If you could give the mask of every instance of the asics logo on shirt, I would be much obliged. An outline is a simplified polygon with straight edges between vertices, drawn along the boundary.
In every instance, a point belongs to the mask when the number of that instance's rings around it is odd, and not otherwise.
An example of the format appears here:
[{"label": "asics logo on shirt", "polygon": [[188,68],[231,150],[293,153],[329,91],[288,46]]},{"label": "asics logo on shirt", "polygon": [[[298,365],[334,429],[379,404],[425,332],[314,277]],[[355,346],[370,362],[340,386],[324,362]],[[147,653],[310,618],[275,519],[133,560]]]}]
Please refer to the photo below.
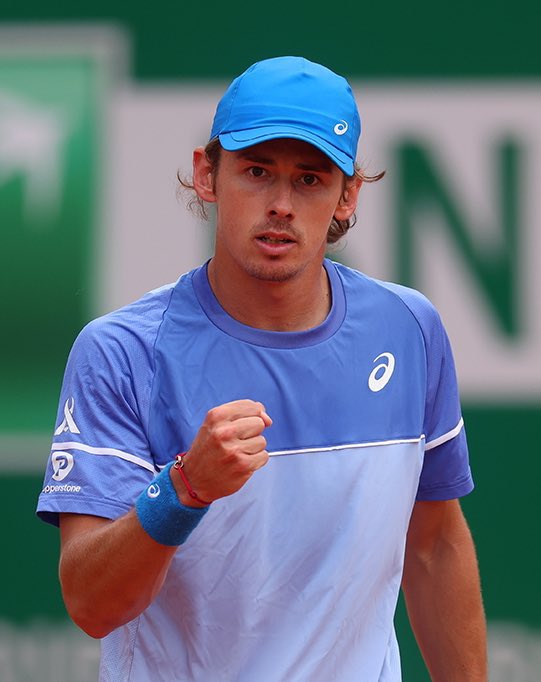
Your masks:
[{"label": "asics logo on shirt", "polygon": [[346,121],[342,120],[334,126],[334,130],[335,134],[340,136],[346,133],[348,129],[348,125]]},{"label": "asics logo on shirt", "polygon": [[79,434],[80,432],[75,422],[73,417],[74,405],[74,398],[70,397],[66,402],[64,406],[64,419],[54,432],[54,435],[57,436],[65,432],[70,432],[75,434]]},{"label": "asics logo on shirt", "polygon": [[388,384],[393,374],[395,366],[395,358],[392,353],[384,352],[377,356],[372,362],[376,362],[381,359],[383,361],[375,367],[369,375],[368,384],[369,387],[372,392],[379,392]]},{"label": "asics logo on shirt", "polygon": [[70,453],[54,452],[51,457],[53,472],[52,478],[57,481],[61,481],[67,477],[74,465],[73,455]]}]

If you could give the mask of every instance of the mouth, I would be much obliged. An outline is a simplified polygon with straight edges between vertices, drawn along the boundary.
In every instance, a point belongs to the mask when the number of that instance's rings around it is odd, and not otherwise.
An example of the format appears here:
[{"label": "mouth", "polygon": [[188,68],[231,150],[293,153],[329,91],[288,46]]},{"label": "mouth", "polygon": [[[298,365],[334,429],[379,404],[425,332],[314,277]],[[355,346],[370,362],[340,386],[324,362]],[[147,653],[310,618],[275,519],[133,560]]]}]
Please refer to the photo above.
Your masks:
[{"label": "mouth", "polygon": [[255,235],[255,241],[258,245],[258,247],[263,254],[272,258],[276,258],[285,256],[291,252],[297,245],[297,240],[288,233],[275,231],[272,232],[266,231]]},{"label": "mouth", "polygon": [[288,237],[276,237],[265,235],[256,237],[256,239],[262,242],[270,244],[283,244],[292,243],[295,241]]}]

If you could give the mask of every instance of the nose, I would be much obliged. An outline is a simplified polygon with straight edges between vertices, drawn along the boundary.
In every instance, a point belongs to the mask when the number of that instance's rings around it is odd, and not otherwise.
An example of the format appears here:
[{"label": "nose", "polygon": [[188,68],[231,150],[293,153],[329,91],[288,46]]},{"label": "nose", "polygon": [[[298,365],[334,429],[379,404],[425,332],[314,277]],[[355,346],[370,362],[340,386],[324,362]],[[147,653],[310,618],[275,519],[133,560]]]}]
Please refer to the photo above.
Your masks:
[{"label": "nose", "polygon": [[268,215],[271,217],[281,219],[292,219],[294,216],[294,211],[292,197],[292,188],[289,181],[283,180],[285,181],[276,182],[272,188],[271,195],[268,206]]}]

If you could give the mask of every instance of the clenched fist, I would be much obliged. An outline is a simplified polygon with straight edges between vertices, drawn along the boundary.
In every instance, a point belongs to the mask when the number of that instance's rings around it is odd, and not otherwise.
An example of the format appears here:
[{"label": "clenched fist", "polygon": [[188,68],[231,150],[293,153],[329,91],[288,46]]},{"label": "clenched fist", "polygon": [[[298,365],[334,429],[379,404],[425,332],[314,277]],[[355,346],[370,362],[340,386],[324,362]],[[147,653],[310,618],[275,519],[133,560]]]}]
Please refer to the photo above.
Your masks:
[{"label": "clenched fist", "polygon": [[[264,429],[272,424],[272,420],[266,412],[263,404],[248,399],[235,401],[218,406],[209,411],[194,440],[188,454],[184,458],[184,471],[192,487],[200,498],[210,501],[229,495],[239,490],[247,481],[255,471],[267,463],[269,456],[266,450],[266,440],[263,434]],[[171,476],[181,502],[188,506],[201,506],[198,502],[190,497],[178,473],[172,468]]]}]

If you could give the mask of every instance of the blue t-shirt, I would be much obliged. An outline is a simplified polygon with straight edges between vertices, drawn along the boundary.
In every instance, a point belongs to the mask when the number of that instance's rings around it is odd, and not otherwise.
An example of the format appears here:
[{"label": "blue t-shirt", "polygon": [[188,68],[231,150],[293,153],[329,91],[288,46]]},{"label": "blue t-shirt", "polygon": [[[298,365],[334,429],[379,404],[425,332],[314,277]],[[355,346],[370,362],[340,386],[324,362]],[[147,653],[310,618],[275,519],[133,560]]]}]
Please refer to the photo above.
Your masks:
[{"label": "blue t-shirt", "polygon": [[406,533],[415,500],[443,500],[462,496],[473,489],[452,356],[442,322],[432,305],[419,292],[372,279],[326,259],[325,264],[332,290],[332,308],[325,322],[304,332],[272,332],[246,326],[229,317],[211,292],[205,265],[130,305],[88,324],[74,344],[66,369],[52,451],[37,512],[45,520],[57,524],[59,511],[90,514],[114,519],[127,512],[153,476],[179,453],[188,449],[209,408],[244,397],[263,402],[274,423],[265,432],[270,459],[236,494],[216,501],[176,554],[161,592],[144,613],[102,640],[101,682],[171,682],[179,680],[223,682],[396,682],[402,677],[393,620],[401,580]]}]

